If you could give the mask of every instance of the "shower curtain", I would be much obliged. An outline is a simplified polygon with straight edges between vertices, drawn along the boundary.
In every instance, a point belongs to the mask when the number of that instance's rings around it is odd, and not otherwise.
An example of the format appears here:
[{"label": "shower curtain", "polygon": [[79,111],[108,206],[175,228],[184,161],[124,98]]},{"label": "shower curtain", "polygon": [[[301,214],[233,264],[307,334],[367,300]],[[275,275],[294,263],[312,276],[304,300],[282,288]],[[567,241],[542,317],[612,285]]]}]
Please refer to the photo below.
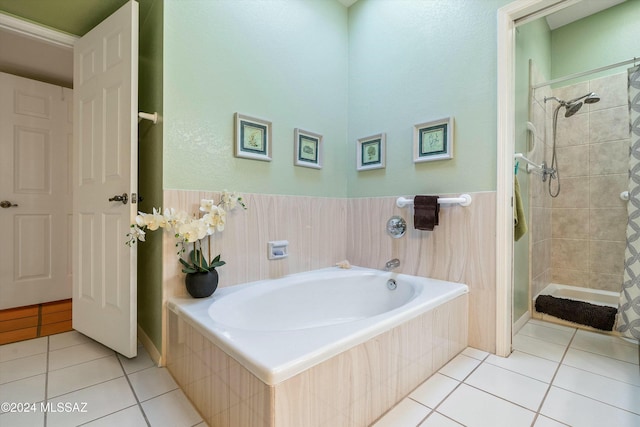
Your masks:
[{"label": "shower curtain", "polygon": [[628,82],[630,125],[629,188],[627,239],[624,267],[624,279],[621,292],[617,321],[617,329],[623,336],[640,340],[640,66],[628,69]]}]

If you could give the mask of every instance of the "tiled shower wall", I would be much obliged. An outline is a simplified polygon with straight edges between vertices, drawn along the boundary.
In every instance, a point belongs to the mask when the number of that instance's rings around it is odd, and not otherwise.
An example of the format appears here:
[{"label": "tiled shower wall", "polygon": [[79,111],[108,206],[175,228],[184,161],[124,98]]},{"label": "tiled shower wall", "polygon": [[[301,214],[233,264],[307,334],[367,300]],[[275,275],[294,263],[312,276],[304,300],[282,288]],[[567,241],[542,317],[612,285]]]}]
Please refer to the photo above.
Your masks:
[{"label": "tiled shower wall", "polygon": [[[550,198],[545,185],[532,192],[532,233],[534,240],[532,251],[532,294],[534,295],[550,282],[619,292],[622,281],[627,216],[625,203],[618,195],[627,189],[629,141],[629,124],[627,82],[627,73],[622,73],[554,89],[553,95],[566,101],[593,91],[601,96],[600,102],[584,106],[576,115],[564,118],[564,108],[559,111],[557,131],[557,153],[560,172],[561,190],[557,198]],[[552,117],[556,102],[548,102],[546,106],[546,161],[551,161]],[[543,109],[543,93],[535,95]]]},{"label": "tiled shower wall", "polygon": [[[432,232],[417,231],[413,229],[412,209],[395,207],[396,197],[365,198],[351,199],[252,194],[244,194],[249,210],[228,213],[225,231],[212,237],[213,253],[221,253],[227,265],[219,269],[220,286],[229,286],[257,280],[280,277],[288,274],[333,266],[336,262],[347,259],[354,265],[381,269],[387,260],[396,257],[402,262],[398,272],[464,283],[470,287],[469,310],[469,346],[495,353],[495,192],[472,193],[473,201],[469,207],[454,205],[443,206],[440,211],[440,225]],[[165,234],[163,254],[164,258],[164,298],[186,295],[183,275],[176,260],[174,239]],[[196,213],[201,198],[218,198],[217,193],[174,190],[164,190],[164,206]],[[401,215],[407,220],[409,231],[402,239],[393,239],[385,233],[386,222],[393,215]],[[289,257],[278,260],[267,260],[267,243],[271,240],[289,240]]]}]

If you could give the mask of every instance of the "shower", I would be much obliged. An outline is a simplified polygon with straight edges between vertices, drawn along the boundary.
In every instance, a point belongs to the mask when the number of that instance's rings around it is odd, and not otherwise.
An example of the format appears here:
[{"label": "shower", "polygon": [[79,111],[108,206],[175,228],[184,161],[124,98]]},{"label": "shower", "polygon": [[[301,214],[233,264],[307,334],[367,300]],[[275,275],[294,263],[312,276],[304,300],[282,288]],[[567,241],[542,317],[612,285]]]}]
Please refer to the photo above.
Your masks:
[{"label": "shower", "polygon": [[[565,107],[565,118],[569,118],[578,112],[584,104],[592,104],[600,101],[600,97],[596,94],[592,92],[585,95],[566,101],[560,99],[554,96],[544,98],[545,103],[550,100],[554,100],[559,104],[554,111],[553,118],[553,133],[552,156],[550,167],[543,170],[543,181],[546,180],[546,176],[549,175],[549,193],[551,197],[557,197],[560,192],[560,175],[557,161],[556,144],[557,119],[560,108]],[[552,181],[557,179],[557,187],[555,193],[552,189]]]}]

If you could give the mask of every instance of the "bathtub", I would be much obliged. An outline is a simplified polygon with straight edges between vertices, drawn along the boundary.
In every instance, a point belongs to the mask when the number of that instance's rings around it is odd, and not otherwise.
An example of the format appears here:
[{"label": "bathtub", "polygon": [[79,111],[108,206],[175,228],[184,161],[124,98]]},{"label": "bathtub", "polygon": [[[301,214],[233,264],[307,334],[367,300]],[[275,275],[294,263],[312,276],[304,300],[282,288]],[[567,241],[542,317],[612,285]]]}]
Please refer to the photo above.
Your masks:
[{"label": "bathtub", "polygon": [[[169,344],[167,354],[168,368],[211,426],[263,426],[368,425],[463,349],[467,343],[468,287],[462,284],[355,267],[347,270],[331,268],[218,289],[212,297],[200,300],[177,298],[168,300]],[[246,411],[254,414],[252,420],[232,419]],[[249,405],[242,410],[234,412],[233,400]],[[217,390],[207,398],[203,390]],[[247,383],[234,386],[234,381]]]}]

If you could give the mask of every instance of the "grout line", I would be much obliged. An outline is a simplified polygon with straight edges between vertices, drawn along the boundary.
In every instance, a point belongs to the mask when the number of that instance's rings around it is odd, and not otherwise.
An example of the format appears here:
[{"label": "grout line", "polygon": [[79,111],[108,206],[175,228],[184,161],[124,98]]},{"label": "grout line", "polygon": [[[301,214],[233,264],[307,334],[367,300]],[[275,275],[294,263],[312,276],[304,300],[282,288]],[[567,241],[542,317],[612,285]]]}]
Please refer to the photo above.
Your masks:
[{"label": "grout line", "polygon": [[151,427],[151,425],[144,410],[141,405],[141,403],[130,380],[128,375],[125,370],[121,360],[118,356],[118,354],[116,354],[116,358],[123,372],[125,378],[133,394],[136,401],[138,407],[141,412],[146,423],[148,427]]},{"label": "grout line", "polygon": [[572,336],[569,342],[567,343],[561,359],[558,363],[558,365],[549,383],[542,400],[539,405],[533,420],[531,426],[532,427],[534,426],[537,420],[540,415],[540,412],[547,398],[552,386],[555,379],[562,365],[567,353],[571,346],[571,344],[575,338],[577,333],[577,329],[574,329]]}]

